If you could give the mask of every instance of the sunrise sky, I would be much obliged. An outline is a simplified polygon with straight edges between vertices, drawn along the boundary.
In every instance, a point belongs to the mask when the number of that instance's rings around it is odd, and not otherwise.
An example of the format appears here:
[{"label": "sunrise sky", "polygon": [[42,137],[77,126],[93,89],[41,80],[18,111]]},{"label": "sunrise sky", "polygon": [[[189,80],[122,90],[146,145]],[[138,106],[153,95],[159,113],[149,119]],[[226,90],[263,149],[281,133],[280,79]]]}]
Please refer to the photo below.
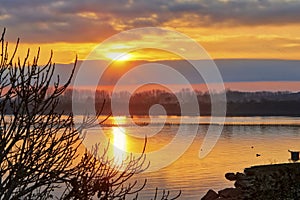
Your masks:
[{"label": "sunrise sky", "polygon": [[[105,39],[116,33],[134,28],[150,26],[163,27],[179,31],[194,39],[202,45],[214,59],[225,58],[245,58],[300,59],[300,2],[296,0],[109,0],[93,0],[83,1],[79,0],[67,1],[34,0],[28,1],[2,0],[0,8],[0,28],[7,27],[7,39],[12,43],[17,37],[21,37],[20,53],[29,47],[34,52],[39,45],[43,51],[42,61],[46,60],[51,48],[55,53],[54,58],[56,63],[68,63],[73,61],[76,54],[83,60],[95,46]],[[146,55],[136,54],[131,59],[145,59],[158,58],[155,53]],[[125,48],[128,44],[124,42],[119,48]],[[159,59],[169,59],[168,55],[159,57]],[[107,49],[108,53],[116,52],[115,50]]]},{"label": "sunrise sky", "polygon": [[[108,0],[91,0],[83,1],[79,0],[65,1],[33,0],[29,1],[13,0],[1,0],[0,13],[0,29],[6,27],[6,38],[10,43],[10,52],[18,36],[22,39],[18,54],[23,58],[29,47],[33,55],[41,47],[40,65],[48,60],[51,48],[54,52],[53,61],[59,64],[72,63],[77,55],[80,60],[84,60],[95,47],[106,39],[117,33],[135,28],[152,27],[160,27],[183,33],[203,46],[211,57],[216,60],[232,60],[240,59],[233,65],[227,62],[219,61],[219,67],[226,82],[244,82],[245,89],[248,82],[264,82],[257,88],[275,90],[280,82],[292,82],[281,90],[291,90],[296,91],[300,90],[298,74],[299,62],[290,63],[290,60],[300,60],[300,1],[294,0]],[[133,44],[142,43],[145,35],[125,38],[121,44],[112,44],[101,50],[104,56],[100,59],[112,59]],[[148,50],[133,52],[129,55],[122,56],[122,60],[144,60],[149,61],[181,59],[165,52]],[[161,42],[162,35],[154,34],[151,39],[152,44],[163,45],[167,46],[171,44]],[[192,59],[197,52],[189,50]],[[242,60],[253,60],[251,64]],[[278,59],[284,61],[277,64]],[[276,63],[276,67],[272,67],[272,63]],[[265,62],[261,60],[270,60],[270,62]],[[229,73],[231,78],[227,79]]]}]

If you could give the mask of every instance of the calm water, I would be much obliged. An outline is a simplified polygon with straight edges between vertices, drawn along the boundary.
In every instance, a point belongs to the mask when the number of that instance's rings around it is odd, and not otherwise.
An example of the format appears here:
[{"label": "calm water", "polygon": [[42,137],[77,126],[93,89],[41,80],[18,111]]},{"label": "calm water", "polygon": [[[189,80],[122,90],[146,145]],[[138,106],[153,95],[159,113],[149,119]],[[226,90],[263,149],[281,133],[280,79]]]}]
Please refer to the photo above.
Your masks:
[{"label": "calm water", "polygon": [[[169,166],[154,172],[140,174],[135,177],[141,184],[146,177],[147,179],[147,184],[145,189],[138,195],[144,199],[149,199],[149,197],[153,197],[156,187],[170,191],[172,195],[176,195],[179,190],[183,191],[180,199],[199,199],[211,188],[217,190],[234,185],[223,177],[226,172],[232,172],[243,171],[244,168],[254,165],[289,162],[289,154],[288,149],[295,150],[300,150],[300,118],[284,117],[237,117],[227,118],[224,128],[220,137],[210,154],[203,159],[198,159],[199,150],[208,127],[207,123],[210,119],[202,116],[197,134],[191,146],[184,152],[182,156]],[[181,141],[183,145],[189,138],[194,136],[190,133],[198,125],[192,117],[185,117],[180,124],[180,117],[168,117],[166,125],[159,131],[165,120],[161,117],[152,118],[152,122],[149,126],[133,127],[127,122],[132,118],[121,117],[109,119],[104,125],[103,130],[106,136],[110,138],[112,143],[117,147],[127,151],[139,151],[142,147],[144,135],[148,135],[147,152],[158,151],[171,141],[177,133],[179,126],[183,126],[185,133],[185,138]],[[145,125],[149,122],[149,118],[144,117],[134,118],[136,124]],[[91,130],[89,135],[91,136],[90,143],[96,141],[99,135],[97,130]],[[113,155],[121,158],[123,156],[115,150],[111,150]],[[134,138],[132,134],[142,137],[140,139]],[[159,162],[161,158],[157,157],[155,162]],[[118,128],[115,124],[117,123],[122,125]],[[257,153],[262,155],[256,158]],[[152,135],[146,134],[153,132]]]}]

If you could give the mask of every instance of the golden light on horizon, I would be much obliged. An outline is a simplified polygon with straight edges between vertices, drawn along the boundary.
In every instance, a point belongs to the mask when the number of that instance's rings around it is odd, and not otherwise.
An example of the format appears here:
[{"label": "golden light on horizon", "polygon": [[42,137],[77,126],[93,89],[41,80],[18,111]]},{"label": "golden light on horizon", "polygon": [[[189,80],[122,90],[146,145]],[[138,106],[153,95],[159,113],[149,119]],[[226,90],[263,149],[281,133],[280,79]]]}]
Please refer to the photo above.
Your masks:
[{"label": "golden light on horizon", "polygon": [[[268,26],[268,30],[263,26],[251,27],[245,26],[229,27],[214,27],[202,28],[204,27],[194,28],[184,27],[176,29],[197,41],[207,52],[213,59],[273,59],[296,60],[300,55],[300,51],[299,38],[300,30],[297,25],[287,25],[283,26]],[[21,36],[21,42],[17,54],[22,60],[26,55],[28,47],[31,49],[31,59],[36,53],[39,46],[41,49],[39,64],[47,64],[52,49],[54,51],[52,62],[66,64],[73,63],[77,55],[79,60],[86,60],[90,54],[97,45],[101,44],[102,40],[97,41],[83,41],[73,42],[63,41],[40,43],[24,43]],[[146,60],[150,61],[161,60],[176,60],[179,58],[166,52],[159,52],[152,49],[148,49],[127,53],[121,53],[127,51],[133,46],[140,43],[143,47],[143,38],[125,40],[121,43],[116,43],[108,45],[98,50],[99,52],[96,57],[91,57],[88,59],[96,60],[103,59],[113,61],[122,62],[132,60]],[[156,36],[152,38],[153,44],[157,44],[157,47],[162,47],[161,36]],[[11,42],[9,48],[10,56],[13,52],[15,43]],[[194,51],[188,50],[191,58],[199,56]],[[165,46],[172,45],[171,44],[162,44]],[[178,45],[173,48],[180,48]]]},{"label": "golden light on horizon", "polygon": [[131,60],[133,58],[132,54],[126,53],[121,53],[113,52],[111,53],[106,53],[105,56],[109,59],[113,61],[119,62]]}]

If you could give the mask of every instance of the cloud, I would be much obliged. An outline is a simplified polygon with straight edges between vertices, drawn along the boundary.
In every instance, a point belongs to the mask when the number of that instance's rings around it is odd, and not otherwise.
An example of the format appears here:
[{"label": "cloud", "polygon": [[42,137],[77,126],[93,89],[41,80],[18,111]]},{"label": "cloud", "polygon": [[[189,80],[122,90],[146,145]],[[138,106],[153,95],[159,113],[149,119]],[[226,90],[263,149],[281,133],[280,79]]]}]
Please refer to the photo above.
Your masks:
[{"label": "cloud", "polygon": [[[112,0],[91,0],[83,1],[79,0],[65,1],[35,0],[28,1],[14,0],[2,0],[0,8],[0,25],[8,28],[10,33],[10,39],[14,39],[21,34],[23,41],[30,42],[98,42],[111,35],[119,31],[137,27],[154,26],[161,26],[175,19],[182,19],[188,21],[188,25],[192,28],[201,26],[205,27],[222,25],[225,26],[237,26],[241,25],[248,26],[288,24],[298,24],[300,20],[300,2],[289,0],[211,0]],[[173,24],[173,26],[180,26],[180,24]]]}]

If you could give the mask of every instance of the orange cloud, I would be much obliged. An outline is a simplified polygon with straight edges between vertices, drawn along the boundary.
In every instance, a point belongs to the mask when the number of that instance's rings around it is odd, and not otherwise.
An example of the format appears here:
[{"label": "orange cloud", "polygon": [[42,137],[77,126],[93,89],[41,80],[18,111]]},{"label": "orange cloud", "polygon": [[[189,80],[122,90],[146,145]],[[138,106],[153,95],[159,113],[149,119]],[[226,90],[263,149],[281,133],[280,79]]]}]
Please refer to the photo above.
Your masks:
[{"label": "orange cloud", "polygon": [[[202,44],[213,58],[257,58],[296,59],[300,57],[300,16],[299,12],[300,2],[296,1],[282,1],[278,0],[260,1],[247,0],[243,1],[211,1],[207,0],[197,1],[191,1],[187,0],[175,1],[170,0],[166,1],[155,0],[139,1],[119,1],[115,0],[109,1],[100,0],[96,1],[92,0],[84,1],[75,0],[54,2],[50,1],[31,1],[20,3],[13,1],[3,1],[0,10],[0,24],[8,28],[7,35],[8,41],[14,41],[19,35],[24,42],[20,48],[20,54],[28,47],[35,48],[40,45],[44,53],[53,49],[55,53],[55,61],[63,63],[71,62],[77,53],[80,59],[84,59],[97,44],[116,33],[133,28],[149,26],[157,26],[169,28],[182,32]],[[135,52],[135,59],[179,59],[166,53],[160,54],[152,51],[144,52]],[[142,42],[143,36],[139,38],[129,38],[121,43],[114,46],[127,46],[134,42]],[[169,45],[160,43],[160,38],[165,36],[155,36],[152,42],[161,45]],[[116,49],[107,46],[106,53],[118,53]],[[48,52],[41,56],[41,62],[47,60]]]}]

